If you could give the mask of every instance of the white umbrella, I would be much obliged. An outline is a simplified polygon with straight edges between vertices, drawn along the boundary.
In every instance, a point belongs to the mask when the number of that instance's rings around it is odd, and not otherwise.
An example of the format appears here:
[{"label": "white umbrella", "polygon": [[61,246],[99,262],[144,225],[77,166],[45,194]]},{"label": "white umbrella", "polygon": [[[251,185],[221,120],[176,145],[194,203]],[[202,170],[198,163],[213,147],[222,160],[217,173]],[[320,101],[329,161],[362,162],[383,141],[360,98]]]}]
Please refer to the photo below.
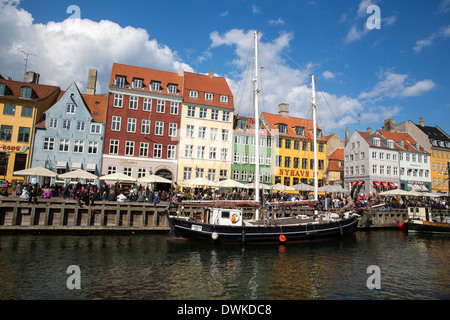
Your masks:
[{"label": "white umbrella", "polygon": [[272,186],[272,189],[276,190],[285,191],[295,191],[295,188],[288,186],[280,184],[282,183],[277,183],[277,184]]},{"label": "white umbrella", "polygon": [[216,187],[217,185],[215,182],[204,178],[195,178],[193,179],[184,181],[184,184],[190,186],[203,186]]},{"label": "white umbrella", "polygon": [[81,169],[78,169],[73,171],[58,175],[58,178],[67,179],[65,178],[84,179],[96,179],[99,177],[97,176]]},{"label": "white umbrella", "polygon": [[143,183],[172,183],[172,181],[157,175],[156,175],[151,174],[144,177],[138,178],[137,181]]},{"label": "white umbrella", "polygon": [[227,180],[220,181],[218,184],[218,187],[233,188],[244,188],[245,186],[245,185],[237,181],[231,179],[227,179]]},{"label": "white umbrella", "polygon": [[409,191],[398,189],[392,189],[394,190],[385,191],[380,193],[380,195],[393,195],[402,196],[420,196],[421,194],[417,192]]},{"label": "white umbrella", "polygon": [[57,175],[56,173],[50,170],[40,166],[32,168],[16,171],[12,174],[16,175],[31,176],[38,177],[56,177]]},{"label": "white umbrella", "polygon": [[337,186],[331,185],[328,185],[318,188],[319,193],[320,192],[335,192],[348,193],[349,191]]},{"label": "white umbrella", "polygon": [[102,176],[98,179],[107,181],[126,182],[136,182],[137,179],[129,176],[122,173],[117,172],[115,173],[103,176]]},{"label": "white umbrella", "polygon": [[[272,189],[271,186],[264,184],[260,183],[259,185],[259,189],[267,190],[271,190]],[[247,184],[244,185],[244,188],[253,189],[257,188],[256,187],[256,185],[253,181],[253,183]]]},{"label": "white umbrella", "polygon": [[314,187],[303,183],[302,183],[292,186],[295,190],[300,191],[314,191]]}]

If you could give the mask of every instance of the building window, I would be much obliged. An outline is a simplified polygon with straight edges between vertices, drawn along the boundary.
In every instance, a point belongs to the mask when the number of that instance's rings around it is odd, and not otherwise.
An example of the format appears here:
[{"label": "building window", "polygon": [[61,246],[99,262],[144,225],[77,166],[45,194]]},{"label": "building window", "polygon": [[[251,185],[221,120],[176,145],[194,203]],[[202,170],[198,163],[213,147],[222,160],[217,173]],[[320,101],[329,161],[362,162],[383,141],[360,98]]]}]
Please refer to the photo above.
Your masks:
[{"label": "building window", "polygon": [[21,98],[31,99],[32,93],[32,88],[30,87],[25,86],[21,88]]},{"label": "building window", "polygon": [[124,167],[123,170],[123,174],[124,174],[131,177],[132,175],[132,168],[130,167]]},{"label": "building window", "polygon": [[188,167],[184,167],[183,172],[183,180],[190,180],[192,176],[192,168]]},{"label": "building window", "polygon": [[216,154],[217,156],[216,147],[209,147],[209,159],[212,160],[216,160]]},{"label": "building window", "polygon": [[110,142],[109,150],[109,154],[118,154],[119,148],[119,140],[117,140],[111,139]]},{"label": "building window", "polygon": [[167,158],[170,159],[175,159],[176,157],[176,146],[174,145],[168,145],[167,150]]},{"label": "building window", "polygon": [[228,103],[228,96],[224,95],[221,95],[220,98],[220,102],[223,103]]},{"label": "building window", "polygon": [[143,142],[140,143],[139,156],[142,157],[148,157],[148,153],[149,143]]},{"label": "building window", "polygon": [[141,126],[141,134],[149,134],[150,132],[150,120],[144,119],[142,119]]},{"label": "building window", "polygon": [[177,94],[178,92],[177,85],[169,85],[168,88],[168,93],[173,94]]},{"label": "building window", "polygon": [[227,179],[227,170],[223,169],[222,168],[219,172],[219,181],[222,181]]},{"label": "building window", "polygon": [[302,151],[307,151],[308,149],[308,142],[303,141],[302,144]]},{"label": "building window", "polygon": [[187,113],[187,117],[195,117],[195,107],[193,106],[188,106]]},{"label": "building window", "polygon": [[68,152],[69,150],[69,139],[60,139],[59,146],[59,151],[62,152]]},{"label": "building window", "polygon": [[171,102],[170,107],[170,114],[174,115],[178,115],[179,105],[179,103],[177,102]]},{"label": "building window", "polygon": [[157,121],[155,123],[155,135],[162,136],[163,134],[164,126],[164,122],[158,121]]},{"label": "building window", "polygon": [[136,132],[136,125],[137,119],[135,118],[128,118],[127,128],[127,132],[134,133]]},{"label": "building window", "polygon": [[168,132],[169,137],[177,137],[177,123],[169,123],[169,134]]},{"label": "building window", "polygon": [[43,150],[48,151],[52,151],[54,150],[55,138],[53,137],[45,137],[44,140],[44,145]]},{"label": "building window", "polygon": [[305,136],[305,128],[300,126],[296,127],[295,126],[296,135],[299,136]]},{"label": "building window", "polygon": [[146,176],[146,172],[147,172],[146,168],[138,168],[138,178],[141,178]]},{"label": "building window", "polygon": [[193,145],[185,145],[185,158],[193,158]]},{"label": "building window", "polygon": [[282,167],[282,156],[277,155],[276,158],[276,164],[274,164],[278,167]]},{"label": "building window", "polygon": [[124,88],[126,83],[126,78],[124,77],[116,76],[115,81],[116,82],[116,86],[120,88]]},{"label": "building window", "polygon": [[82,153],[84,150],[84,141],[82,140],[74,140],[74,145],[73,152],[76,153]]},{"label": "building window", "polygon": [[161,158],[162,156],[162,144],[154,144],[153,155],[154,158]]},{"label": "building window", "polygon": [[102,129],[101,131],[102,126],[99,124],[91,124],[90,131],[90,133],[95,134],[101,134]]},{"label": "building window", "polygon": [[286,134],[287,134],[287,125],[285,124],[280,124],[282,123],[278,124],[278,129],[279,133]]},{"label": "building window", "polygon": [[63,120],[63,123],[62,128],[65,129],[70,130],[71,126],[71,120]]},{"label": "building window", "polygon": [[33,115],[33,108],[31,107],[26,107],[22,106],[21,112],[21,116],[24,117],[32,117]]},{"label": "building window", "polygon": [[3,114],[6,115],[15,115],[15,111],[16,107],[15,105],[6,105],[5,103],[4,108]]},{"label": "building window", "polygon": [[125,144],[125,155],[128,156],[134,156],[134,148],[135,144],[134,141],[126,141]]},{"label": "building window", "polygon": [[227,161],[227,159],[228,149],[226,148],[221,148],[221,161]]},{"label": "building window", "polygon": [[213,140],[217,140],[218,136],[218,129],[216,128],[210,128],[210,139]]},{"label": "building window", "polygon": [[113,106],[118,108],[122,108],[123,100],[123,95],[121,94],[115,94],[114,97],[114,101]]},{"label": "building window", "polygon": [[198,138],[205,139],[206,135],[206,127],[199,127],[198,136]]},{"label": "building window", "polygon": [[88,154],[97,154],[98,152],[98,142],[96,141],[89,141],[88,144]]},{"label": "building window", "polygon": [[142,89],[143,87],[143,80],[141,79],[135,78],[134,80],[133,78],[132,86],[133,88]]},{"label": "building window", "polygon": [[108,175],[113,174],[117,172],[117,167],[115,166],[108,166],[107,173]]},{"label": "building window", "polygon": [[216,169],[208,169],[208,180],[213,181],[217,180],[216,179]]},{"label": "building window", "polygon": [[287,149],[291,149],[291,140],[289,139],[285,139],[285,148]]},{"label": "building window", "polygon": [[324,144],[319,144],[318,147],[318,152],[324,152]]},{"label": "building window", "polygon": [[111,130],[114,131],[120,131],[121,129],[121,117],[119,116],[112,116],[111,126]]},{"label": "building window", "polygon": [[291,157],[286,156],[285,159],[285,166],[286,168],[290,168],[291,166]]},{"label": "building window", "polygon": [[211,120],[213,120],[217,121],[218,119],[219,111],[217,110],[211,110]]},{"label": "building window", "polygon": [[22,142],[27,143],[29,142],[30,132],[30,128],[26,127],[19,127],[17,142]]},{"label": "building window", "polygon": [[234,163],[240,163],[240,153],[235,152],[234,155]]},{"label": "building window", "polygon": [[246,153],[242,153],[242,163],[248,163],[248,154]]},{"label": "building window", "polygon": [[152,91],[160,91],[161,87],[160,83],[158,82],[151,82],[151,87]]},{"label": "building window", "polygon": [[197,149],[197,158],[200,159],[204,159],[205,157],[205,148],[207,147],[203,146],[198,146]]},{"label": "building window", "polygon": [[129,105],[129,109],[136,110],[138,109],[138,97],[136,96],[130,96]]},{"label": "building window", "polygon": [[190,125],[187,125],[186,130],[186,137],[194,137],[194,126]]},{"label": "building window", "polygon": [[239,179],[239,170],[233,170],[233,180],[234,180],[238,181]]},{"label": "building window", "polygon": [[85,131],[85,122],[83,121],[77,121],[77,131]]},{"label": "building window", "polygon": [[213,94],[211,93],[205,93],[204,99],[207,101],[213,101]]},{"label": "building window", "polygon": [[152,99],[148,98],[144,98],[143,107],[143,111],[151,111],[151,109]]},{"label": "building window", "polygon": [[68,103],[66,107],[66,113],[69,114],[74,114],[75,112],[75,104],[71,103]]},{"label": "building window", "polygon": [[207,108],[204,108],[200,107],[199,110],[199,118],[203,118],[202,119],[206,118],[207,114]]},{"label": "building window", "polygon": [[229,137],[229,130],[223,129],[222,130],[222,141],[228,141]]},{"label": "building window", "polygon": [[49,128],[56,129],[58,125],[58,119],[54,118],[50,119],[50,121]]},{"label": "building window", "polygon": [[197,99],[198,97],[198,91],[192,90],[190,90],[189,95],[190,99],[191,98]]},{"label": "building window", "polygon": [[165,101],[163,100],[157,100],[157,108],[156,112],[159,113],[164,113],[165,111]]},{"label": "building window", "polygon": [[228,111],[224,111],[223,110],[222,121],[227,122],[231,121],[230,120],[230,112]]}]

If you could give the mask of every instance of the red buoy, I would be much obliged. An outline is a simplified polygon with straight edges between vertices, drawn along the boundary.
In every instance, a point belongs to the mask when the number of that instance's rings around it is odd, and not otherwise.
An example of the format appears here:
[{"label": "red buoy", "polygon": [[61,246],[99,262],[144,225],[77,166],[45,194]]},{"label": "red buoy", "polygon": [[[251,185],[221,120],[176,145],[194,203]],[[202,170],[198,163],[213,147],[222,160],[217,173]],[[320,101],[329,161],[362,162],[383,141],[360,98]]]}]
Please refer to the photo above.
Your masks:
[{"label": "red buoy", "polygon": [[280,235],[279,237],[279,241],[281,242],[285,242],[286,241],[286,237],[284,235]]},{"label": "red buoy", "polygon": [[398,223],[398,228],[401,230],[407,230],[407,225],[405,223],[401,222]]}]

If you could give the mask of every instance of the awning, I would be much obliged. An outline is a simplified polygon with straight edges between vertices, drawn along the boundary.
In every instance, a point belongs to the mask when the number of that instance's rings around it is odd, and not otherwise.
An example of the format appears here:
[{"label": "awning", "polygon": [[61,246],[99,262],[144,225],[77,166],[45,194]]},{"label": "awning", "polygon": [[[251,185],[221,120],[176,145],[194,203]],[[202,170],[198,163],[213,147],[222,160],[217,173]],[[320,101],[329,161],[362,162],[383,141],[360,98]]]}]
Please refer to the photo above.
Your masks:
[{"label": "awning", "polygon": [[72,163],[71,168],[71,170],[81,169],[81,163]]},{"label": "awning", "polygon": [[86,169],[84,170],[89,171],[95,171],[96,169],[96,164],[93,164],[89,163],[86,165]]},{"label": "awning", "polygon": [[57,161],[56,164],[56,169],[66,169],[67,167],[67,162],[59,161]]},{"label": "awning", "polygon": [[359,181],[354,181],[351,183],[351,187],[354,187],[358,182]]},{"label": "awning", "polygon": [[380,182],[376,181],[372,182],[375,184],[377,188],[382,188],[382,184],[381,186]]},{"label": "awning", "polygon": [[357,185],[358,187],[362,185],[364,182],[363,180],[362,180],[358,182]]},{"label": "awning", "polygon": [[389,188],[389,186],[387,182],[381,182],[381,184],[382,184],[384,188]]},{"label": "awning", "polygon": [[396,189],[397,187],[393,182],[389,182],[389,187],[390,185],[391,189]]}]

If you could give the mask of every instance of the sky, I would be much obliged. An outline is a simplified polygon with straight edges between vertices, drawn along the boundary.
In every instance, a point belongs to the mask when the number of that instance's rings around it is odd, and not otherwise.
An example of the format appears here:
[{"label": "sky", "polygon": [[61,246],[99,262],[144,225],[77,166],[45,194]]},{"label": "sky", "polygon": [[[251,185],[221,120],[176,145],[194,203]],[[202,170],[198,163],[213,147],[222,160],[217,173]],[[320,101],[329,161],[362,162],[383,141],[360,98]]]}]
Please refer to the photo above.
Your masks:
[{"label": "sky", "polygon": [[59,85],[64,91],[74,80],[85,93],[89,67],[98,70],[97,93],[106,93],[113,62],[176,72],[181,68],[187,71],[206,74],[212,69],[216,75],[227,79],[235,100],[235,113],[241,115],[253,115],[248,100],[251,94],[252,43],[254,30],[258,30],[261,99],[260,111],[276,113],[279,103],[288,103],[290,115],[305,118],[311,118],[311,74],[316,78],[316,97],[319,125],[325,134],[336,133],[343,139],[345,129],[365,131],[369,126],[374,131],[382,128],[384,119],[392,118],[398,123],[410,120],[417,124],[422,116],[426,125],[439,126],[450,135],[450,0],[415,1],[359,0],[306,0],[254,1],[246,0],[97,1],[73,0],[0,0],[0,74],[18,80],[23,80],[26,53],[29,53],[27,70],[40,73],[40,84]]}]

